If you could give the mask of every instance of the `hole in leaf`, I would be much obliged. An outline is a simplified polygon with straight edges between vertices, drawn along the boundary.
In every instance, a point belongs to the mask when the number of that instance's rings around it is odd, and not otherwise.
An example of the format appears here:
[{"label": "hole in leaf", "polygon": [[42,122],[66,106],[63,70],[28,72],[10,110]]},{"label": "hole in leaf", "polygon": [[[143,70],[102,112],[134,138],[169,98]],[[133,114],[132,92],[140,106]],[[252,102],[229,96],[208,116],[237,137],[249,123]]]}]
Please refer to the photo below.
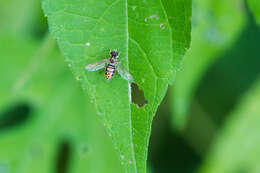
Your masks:
[{"label": "hole in leaf", "polygon": [[132,97],[131,95],[132,99],[132,103],[138,105],[139,109],[140,108],[146,105],[147,103],[148,105],[148,102],[145,97],[144,94],[144,92],[140,89],[139,88],[137,84],[135,83],[131,83],[131,91]]},{"label": "hole in leaf", "polygon": [[28,104],[23,103],[19,103],[19,104],[14,105],[11,107],[7,109],[7,110],[0,114],[0,130],[2,130],[14,127],[19,126],[25,123],[30,117],[32,110],[31,106]]},{"label": "hole in leaf", "polygon": [[62,142],[58,151],[56,169],[56,173],[64,173],[68,172],[69,160],[70,160],[71,152],[71,147],[68,141],[66,140]]}]

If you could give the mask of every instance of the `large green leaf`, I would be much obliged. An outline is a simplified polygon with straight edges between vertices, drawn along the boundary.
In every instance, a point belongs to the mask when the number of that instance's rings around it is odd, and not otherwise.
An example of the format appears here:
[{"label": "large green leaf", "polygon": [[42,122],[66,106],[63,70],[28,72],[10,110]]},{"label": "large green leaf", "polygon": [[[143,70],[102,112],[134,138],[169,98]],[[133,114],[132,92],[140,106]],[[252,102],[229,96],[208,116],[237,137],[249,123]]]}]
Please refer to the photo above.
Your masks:
[{"label": "large green leaf", "polygon": [[[77,80],[80,81],[84,89],[91,98],[99,115],[103,120],[108,133],[111,137],[126,172],[146,172],[146,164],[147,150],[152,120],[157,108],[165,94],[169,84],[173,81],[176,69],[181,57],[189,46],[190,34],[190,24],[191,4],[190,0],[181,1],[179,0],[170,1],[162,0],[149,1],[125,0],[107,0],[103,1],[89,0],[43,0],[43,5],[44,11],[48,18],[49,28],[53,36],[57,39],[60,48],[65,58],[72,70]],[[134,81],[143,92],[148,104],[141,107],[131,103],[131,95],[136,96],[131,91],[131,85],[117,75],[109,82],[105,82],[104,72],[85,72],[84,67],[88,64],[108,57],[109,49],[118,49],[120,53],[120,60],[133,76]]]},{"label": "large green leaf", "polygon": [[260,1],[258,0],[247,0],[248,4],[248,5],[254,16],[259,26],[260,24]]},{"label": "large green leaf", "polygon": [[260,80],[258,80],[247,94],[236,107],[233,112],[229,115],[224,127],[220,132],[216,140],[212,143],[212,147],[207,159],[202,168],[199,172],[204,173],[227,172],[234,173],[238,172],[255,173],[259,172],[260,152],[260,139],[259,132],[260,128],[259,124],[260,120],[260,107],[259,109],[260,101]]},{"label": "large green leaf", "polygon": [[[104,134],[103,130],[94,115],[90,105],[84,97],[84,95],[66,68],[59,53],[55,49],[55,41],[47,37],[40,48],[37,42],[20,40],[19,39],[0,35],[0,48],[1,52],[0,75],[1,79],[0,92],[1,99],[0,104],[0,172],[28,173],[35,172],[54,172],[57,167],[57,157],[59,150],[59,145],[66,142],[70,147],[70,161],[67,166],[70,172],[122,172],[121,167],[115,156],[111,144]],[[25,104],[31,108],[28,120],[22,124],[14,126],[7,126],[7,120],[12,118],[10,111],[14,109],[16,104]],[[21,115],[16,111],[15,113]]]},{"label": "large green leaf", "polygon": [[193,26],[191,48],[186,55],[183,63],[182,70],[178,73],[178,77],[174,83],[172,95],[172,119],[174,128],[182,131],[185,127],[187,119],[187,111],[189,110],[189,106],[199,82],[205,72],[208,68],[216,59],[237,37],[245,24],[245,15],[241,0],[228,0],[230,1],[222,0],[215,1],[203,0],[195,0],[193,7]]}]

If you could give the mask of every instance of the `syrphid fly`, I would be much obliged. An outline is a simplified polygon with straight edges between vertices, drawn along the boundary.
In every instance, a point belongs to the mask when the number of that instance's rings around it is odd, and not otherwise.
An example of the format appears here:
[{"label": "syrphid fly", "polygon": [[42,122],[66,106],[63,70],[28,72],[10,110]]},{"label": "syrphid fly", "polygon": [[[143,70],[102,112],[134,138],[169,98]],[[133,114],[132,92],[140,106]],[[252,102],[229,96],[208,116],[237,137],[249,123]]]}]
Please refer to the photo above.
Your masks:
[{"label": "syrphid fly", "polygon": [[115,72],[116,69],[118,73],[119,73],[122,78],[130,82],[134,81],[133,80],[133,78],[129,72],[125,69],[122,66],[118,61],[119,53],[116,50],[110,51],[110,58],[101,60],[91,64],[89,64],[84,68],[88,71],[96,71],[102,69],[106,67],[106,73],[105,71],[106,80],[109,81],[113,76]]}]

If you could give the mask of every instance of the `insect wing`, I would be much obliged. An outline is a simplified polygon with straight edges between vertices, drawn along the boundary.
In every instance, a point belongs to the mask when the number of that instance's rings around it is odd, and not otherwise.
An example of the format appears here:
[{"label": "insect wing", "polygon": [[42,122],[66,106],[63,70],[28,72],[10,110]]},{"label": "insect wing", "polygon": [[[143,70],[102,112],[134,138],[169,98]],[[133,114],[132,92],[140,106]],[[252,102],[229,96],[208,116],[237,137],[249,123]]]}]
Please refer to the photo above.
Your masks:
[{"label": "insect wing", "polygon": [[84,68],[88,71],[96,71],[101,69],[105,67],[105,65],[110,61],[107,59],[103,59],[105,60],[101,60],[91,64],[89,64]]},{"label": "insect wing", "polygon": [[133,77],[132,76],[126,69],[121,66],[123,65],[118,64],[117,69],[118,72],[122,78],[130,82],[134,81],[133,80]]}]

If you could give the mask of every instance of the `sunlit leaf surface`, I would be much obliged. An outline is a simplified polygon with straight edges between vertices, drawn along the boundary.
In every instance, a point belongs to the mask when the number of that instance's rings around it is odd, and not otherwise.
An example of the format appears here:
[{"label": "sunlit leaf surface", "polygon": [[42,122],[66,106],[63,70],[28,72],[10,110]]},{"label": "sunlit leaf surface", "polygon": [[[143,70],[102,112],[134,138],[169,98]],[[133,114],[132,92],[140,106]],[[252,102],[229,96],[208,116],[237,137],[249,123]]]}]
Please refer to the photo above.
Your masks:
[{"label": "sunlit leaf surface", "polygon": [[[152,120],[157,108],[165,94],[169,84],[173,81],[177,67],[180,61],[181,57],[189,46],[190,34],[190,26],[191,4],[190,0],[181,1],[177,0],[172,1],[160,0],[151,1],[125,0],[107,0],[103,1],[89,0],[44,0],[43,5],[44,11],[48,18],[49,28],[53,36],[57,39],[60,48],[64,56],[75,76],[89,96],[94,104],[99,115],[102,119],[109,135],[111,136],[115,148],[118,152],[118,158],[120,158],[126,172],[146,172],[146,164],[147,150]],[[146,104],[141,107],[131,103],[131,95],[134,95],[134,91],[131,91],[131,85],[117,74],[108,82],[105,81],[104,71],[90,72],[83,70],[87,64],[109,57],[109,49],[117,49],[120,54],[119,60],[123,65],[132,74],[134,81],[144,93]]]}]

